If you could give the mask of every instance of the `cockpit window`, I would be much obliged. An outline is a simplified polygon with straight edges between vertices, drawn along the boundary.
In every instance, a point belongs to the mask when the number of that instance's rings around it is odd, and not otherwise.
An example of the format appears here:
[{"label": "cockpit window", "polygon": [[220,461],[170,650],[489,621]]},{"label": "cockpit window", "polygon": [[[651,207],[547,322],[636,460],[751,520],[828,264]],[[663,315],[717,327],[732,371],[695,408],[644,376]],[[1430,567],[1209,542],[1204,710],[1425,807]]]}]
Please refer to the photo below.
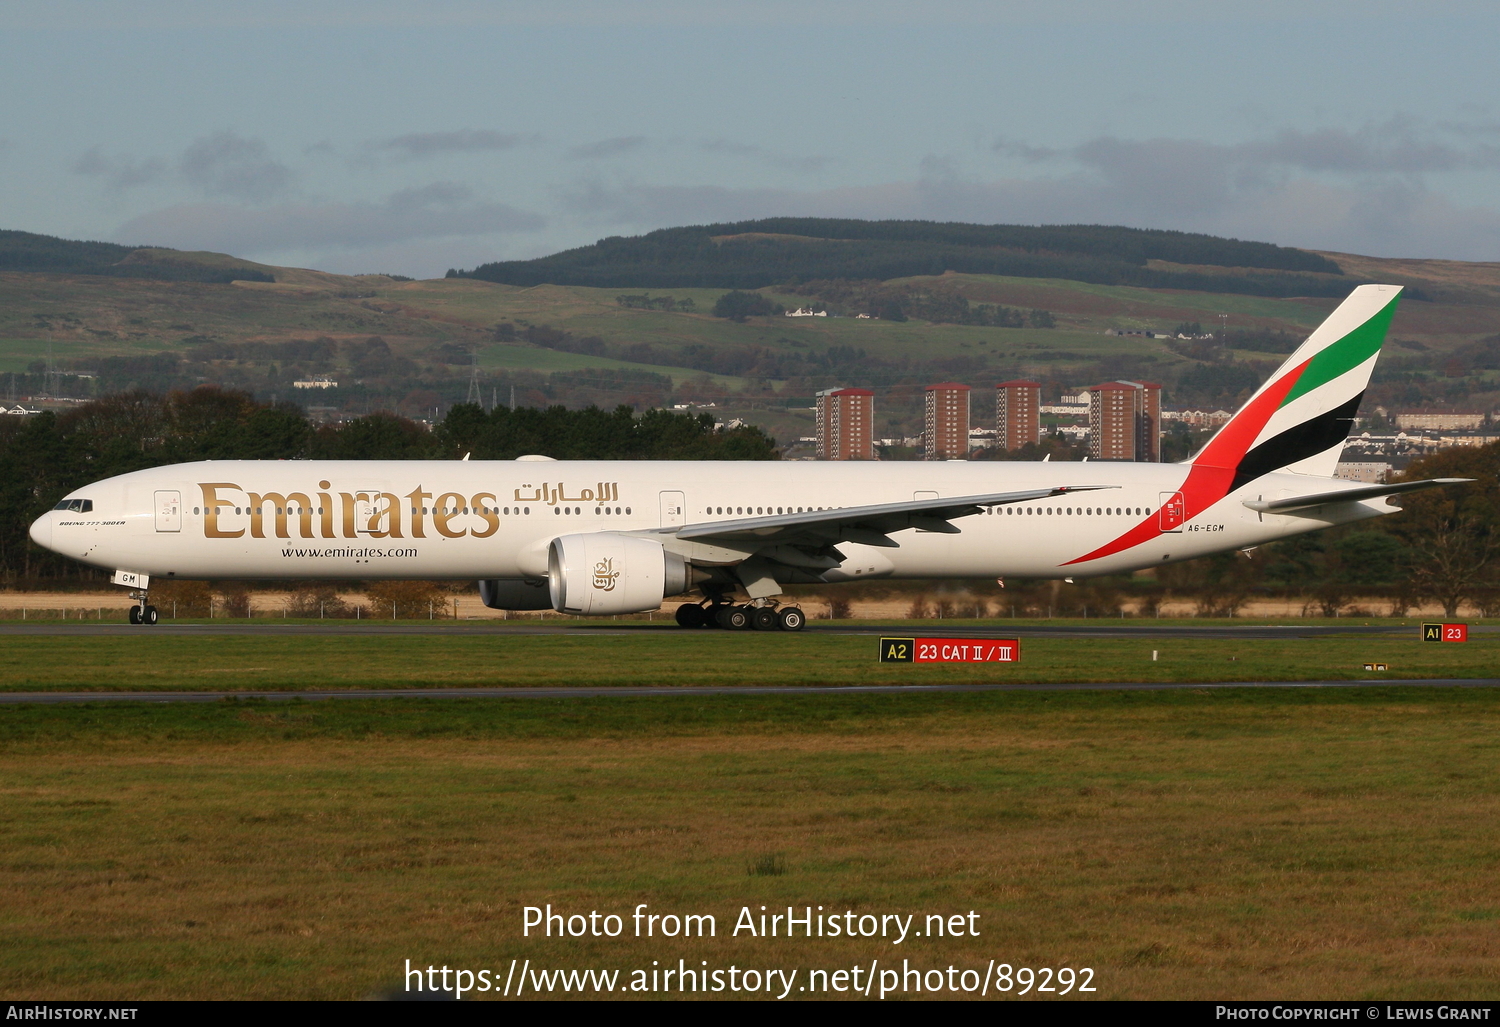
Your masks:
[{"label": "cockpit window", "polygon": [[59,502],[53,509],[59,511],[66,511],[83,513],[93,511],[93,505],[91,500],[83,499],[72,499]]}]

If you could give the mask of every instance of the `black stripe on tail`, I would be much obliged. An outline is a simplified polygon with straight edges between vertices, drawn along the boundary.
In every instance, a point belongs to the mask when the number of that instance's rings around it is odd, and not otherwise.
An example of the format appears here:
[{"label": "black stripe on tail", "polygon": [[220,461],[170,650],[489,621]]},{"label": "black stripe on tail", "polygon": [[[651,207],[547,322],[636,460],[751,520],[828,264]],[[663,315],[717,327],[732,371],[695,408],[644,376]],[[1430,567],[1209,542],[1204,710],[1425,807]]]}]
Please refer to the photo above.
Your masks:
[{"label": "black stripe on tail", "polygon": [[1324,452],[1341,443],[1348,437],[1364,393],[1362,392],[1338,407],[1301,423],[1269,439],[1247,452],[1237,466],[1231,489],[1237,489],[1263,475]]}]

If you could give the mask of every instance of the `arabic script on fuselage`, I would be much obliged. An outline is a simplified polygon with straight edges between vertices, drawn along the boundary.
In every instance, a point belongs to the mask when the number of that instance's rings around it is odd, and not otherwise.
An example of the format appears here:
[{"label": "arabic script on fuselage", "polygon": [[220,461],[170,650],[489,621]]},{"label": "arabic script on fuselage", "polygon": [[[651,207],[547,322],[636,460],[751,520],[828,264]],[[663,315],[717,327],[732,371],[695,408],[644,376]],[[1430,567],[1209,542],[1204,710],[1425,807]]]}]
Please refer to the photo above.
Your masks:
[{"label": "arabic script on fuselage", "polygon": [[[561,503],[582,503],[591,502],[602,503],[617,502],[619,498],[618,483],[610,482],[600,482],[591,487],[582,488],[577,496],[569,496],[564,483],[560,482],[553,486],[545,482],[539,487],[527,483],[514,490],[514,501],[525,503],[544,503],[553,507]],[[526,490],[531,494],[522,494]]]}]

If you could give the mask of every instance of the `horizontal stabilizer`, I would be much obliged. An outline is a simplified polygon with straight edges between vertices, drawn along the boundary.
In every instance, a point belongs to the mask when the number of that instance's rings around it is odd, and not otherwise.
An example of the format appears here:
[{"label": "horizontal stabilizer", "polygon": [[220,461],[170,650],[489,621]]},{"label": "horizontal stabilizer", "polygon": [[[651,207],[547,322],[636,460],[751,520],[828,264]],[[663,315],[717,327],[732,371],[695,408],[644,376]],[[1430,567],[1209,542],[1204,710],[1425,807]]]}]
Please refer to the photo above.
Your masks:
[{"label": "horizontal stabilizer", "polygon": [[1250,509],[1262,513],[1288,513],[1341,502],[1356,502],[1435,487],[1468,482],[1475,479],[1461,478],[1436,479],[1358,487],[1337,491],[1270,501],[1250,500],[1244,501],[1244,505]]}]

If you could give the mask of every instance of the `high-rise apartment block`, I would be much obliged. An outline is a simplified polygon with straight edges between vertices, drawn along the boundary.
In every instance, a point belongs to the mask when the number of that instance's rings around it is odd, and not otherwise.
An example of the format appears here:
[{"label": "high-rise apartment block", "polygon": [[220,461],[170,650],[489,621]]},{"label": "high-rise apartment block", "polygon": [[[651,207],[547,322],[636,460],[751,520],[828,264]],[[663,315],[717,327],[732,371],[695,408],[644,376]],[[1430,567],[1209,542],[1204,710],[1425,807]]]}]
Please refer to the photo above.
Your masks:
[{"label": "high-rise apartment block", "polygon": [[1089,452],[1092,459],[1144,462],[1160,462],[1160,384],[1119,380],[1102,384],[1089,389]]},{"label": "high-rise apartment block", "polygon": [[858,388],[826,389],[818,393],[816,413],[817,423],[817,457],[821,460],[874,460],[873,391]]},{"label": "high-rise apartment block", "polygon": [[1006,450],[1017,450],[1028,444],[1040,444],[1040,383],[1027,380],[1013,380],[997,384],[996,429],[996,447]]},{"label": "high-rise apartment block", "polygon": [[928,386],[925,392],[924,440],[926,460],[967,459],[969,451],[970,411],[970,386],[950,382]]}]

